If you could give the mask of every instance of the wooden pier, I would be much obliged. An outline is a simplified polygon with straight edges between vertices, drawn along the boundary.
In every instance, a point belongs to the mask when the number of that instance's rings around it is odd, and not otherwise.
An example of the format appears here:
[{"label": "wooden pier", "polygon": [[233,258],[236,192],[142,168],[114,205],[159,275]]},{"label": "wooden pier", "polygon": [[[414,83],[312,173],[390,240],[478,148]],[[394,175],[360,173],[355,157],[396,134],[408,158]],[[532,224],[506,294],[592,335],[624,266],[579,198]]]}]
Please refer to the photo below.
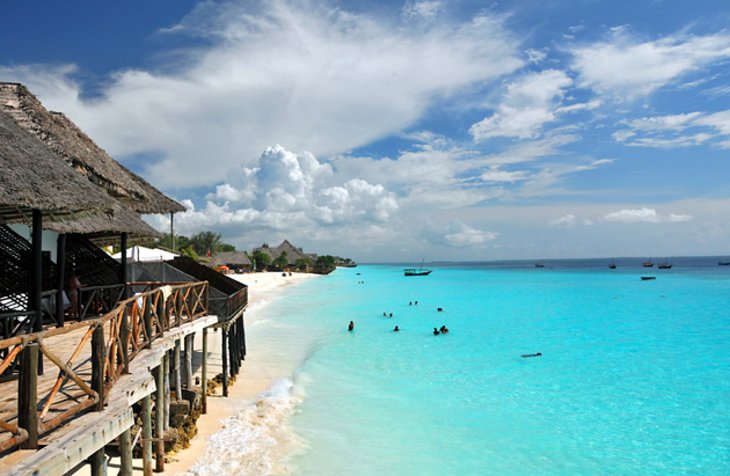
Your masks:
[{"label": "wooden pier", "polygon": [[[145,475],[164,470],[163,433],[169,423],[169,407],[171,395],[180,398],[182,390],[192,388],[190,365],[193,337],[196,332],[203,332],[202,388],[206,388],[206,366],[207,328],[219,323],[218,317],[207,313],[207,282],[181,284],[135,283],[136,288],[144,291],[119,303],[113,311],[101,317],[0,341],[0,374],[12,364],[19,364],[19,377],[0,383],[0,474],[57,475],[71,473],[84,464],[90,464],[92,476],[105,474],[105,445],[117,439],[122,458],[120,475],[132,475],[132,441],[137,440],[142,444]],[[130,431],[135,422],[133,407],[140,404],[142,423],[139,436]],[[152,404],[154,400],[155,418],[152,422]]]}]

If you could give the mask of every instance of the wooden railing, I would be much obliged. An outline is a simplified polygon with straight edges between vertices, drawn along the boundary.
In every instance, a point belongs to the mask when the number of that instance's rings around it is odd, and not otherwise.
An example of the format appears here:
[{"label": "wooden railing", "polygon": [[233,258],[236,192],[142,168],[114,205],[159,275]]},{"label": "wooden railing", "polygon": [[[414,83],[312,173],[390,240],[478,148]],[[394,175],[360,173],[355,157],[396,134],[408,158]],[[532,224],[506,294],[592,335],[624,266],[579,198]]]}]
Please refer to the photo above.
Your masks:
[{"label": "wooden railing", "polygon": [[[91,407],[101,411],[111,386],[129,369],[129,362],[143,349],[150,348],[153,341],[163,336],[166,331],[207,315],[208,282],[191,283],[129,283],[134,288],[143,288],[142,292],[122,301],[111,311],[100,317],[70,324],[62,328],[51,328],[41,332],[15,336],[0,341],[0,375],[13,366],[20,368],[18,381],[1,383],[0,389],[13,391],[6,386],[15,386],[18,397],[15,403],[6,400],[0,406],[0,453],[19,445],[29,448],[36,448],[38,436],[50,431]],[[44,357],[49,364],[46,372],[57,368],[57,378],[38,381],[38,358]],[[68,336],[62,339],[53,337]]]},{"label": "wooden railing", "polygon": [[83,287],[79,288],[79,304],[80,308],[77,314],[80,320],[93,316],[99,316],[111,311],[125,295],[127,285],[123,284],[114,284],[110,285]]}]

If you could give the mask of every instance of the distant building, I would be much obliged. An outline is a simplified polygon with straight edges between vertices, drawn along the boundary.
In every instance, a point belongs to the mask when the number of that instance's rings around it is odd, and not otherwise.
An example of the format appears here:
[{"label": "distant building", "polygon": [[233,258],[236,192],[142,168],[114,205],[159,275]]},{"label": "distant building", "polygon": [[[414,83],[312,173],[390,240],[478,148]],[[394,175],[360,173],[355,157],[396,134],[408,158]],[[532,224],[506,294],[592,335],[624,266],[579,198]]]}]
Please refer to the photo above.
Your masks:
[{"label": "distant building", "polygon": [[212,258],[211,265],[216,266],[226,266],[233,271],[238,272],[250,270],[251,266],[251,262],[247,254],[243,251],[235,251],[231,252],[219,252]]},{"label": "distant building", "polygon": [[301,248],[296,247],[287,240],[284,240],[281,244],[273,248],[266,245],[253,249],[254,253],[258,251],[268,255],[272,262],[279,257],[282,253],[286,252],[287,264],[289,266],[295,266],[299,260],[306,260],[312,263],[314,262],[311,256],[304,253]]}]

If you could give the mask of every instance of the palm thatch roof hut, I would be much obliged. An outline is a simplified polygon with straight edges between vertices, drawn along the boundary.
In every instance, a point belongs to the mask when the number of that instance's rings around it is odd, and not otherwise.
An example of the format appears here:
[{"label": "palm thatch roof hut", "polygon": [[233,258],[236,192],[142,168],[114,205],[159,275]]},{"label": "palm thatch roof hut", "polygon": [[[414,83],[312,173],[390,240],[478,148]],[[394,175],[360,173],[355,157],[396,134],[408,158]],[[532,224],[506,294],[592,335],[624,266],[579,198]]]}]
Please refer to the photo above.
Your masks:
[{"label": "palm thatch roof hut", "polygon": [[225,265],[232,268],[248,268],[251,266],[251,262],[247,254],[243,251],[235,251],[231,252],[220,252],[216,254],[212,260],[211,264],[215,266],[221,265]]},{"label": "palm thatch roof hut", "polygon": [[29,223],[32,210],[41,210],[46,218],[61,224],[73,219],[90,219],[96,212],[111,213],[114,209],[113,199],[57,158],[42,142],[22,128],[8,115],[0,112],[0,193],[0,223]]},{"label": "palm thatch roof hut", "polygon": [[254,249],[254,252],[259,251],[270,256],[272,261],[279,257],[282,253],[286,252],[287,264],[291,266],[295,265],[299,259],[312,261],[300,248],[296,247],[287,240],[285,239],[281,244],[274,248],[264,246]]},{"label": "palm thatch roof hut", "polygon": [[143,179],[114,160],[62,113],[48,111],[34,95],[23,84],[0,82],[0,107],[14,119],[20,126],[38,137],[55,153],[92,182],[106,189],[110,195],[123,201],[140,213],[172,213],[185,211],[185,207],[162,193]]}]

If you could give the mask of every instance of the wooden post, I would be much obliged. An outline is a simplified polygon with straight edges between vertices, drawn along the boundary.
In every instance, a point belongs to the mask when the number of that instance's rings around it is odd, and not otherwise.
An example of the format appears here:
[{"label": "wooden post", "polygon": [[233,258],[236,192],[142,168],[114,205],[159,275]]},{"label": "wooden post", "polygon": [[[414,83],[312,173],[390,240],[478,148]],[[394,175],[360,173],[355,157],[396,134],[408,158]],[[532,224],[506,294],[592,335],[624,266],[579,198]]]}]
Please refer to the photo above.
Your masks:
[{"label": "wooden post", "polygon": [[103,447],[96,451],[88,458],[88,464],[89,462],[91,472],[91,476],[106,476],[105,463],[105,456],[104,447]]},{"label": "wooden post", "polygon": [[193,333],[185,336],[184,367],[185,385],[187,389],[192,389],[193,387],[192,358],[194,346],[194,340],[195,334]]},{"label": "wooden post", "polygon": [[169,351],[164,353],[162,360],[163,367],[164,389],[163,419],[163,430],[165,431],[169,430],[170,414],[170,362]]},{"label": "wooden post", "polygon": [[129,336],[129,307],[125,306],[122,316],[122,321],[120,327],[120,338],[122,343],[121,350],[121,355],[123,366],[123,374],[129,374],[129,350],[128,346]]},{"label": "wooden post", "polygon": [[239,336],[239,367],[241,366],[241,362],[245,359],[245,334],[244,329],[243,314],[238,319],[237,323],[239,328],[238,332]]},{"label": "wooden post", "polygon": [[207,339],[208,329],[204,327],[202,337],[202,413],[205,414],[207,413]]},{"label": "wooden post", "polygon": [[128,428],[121,433],[119,442],[120,454],[120,469],[119,476],[133,476],[133,462],[131,440],[131,429]]},{"label": "wooden post", "polygon": [[42,292],[42,217],[41,210],[32,210],[32,262],[33,264],[31,272],[30,308],[34,310],[33,331],[38,332],[43,330],[42,319],[41,294]]},{"label": "wooden post", "polygon": [[143,316],[145,332],[148,340],[145,346],[146,349],[151,349],[152,347],[153,336],[152,335],[152,320],[151,313],[152,299],[150,295],[146,295],[144,298],[144,311]]},{"label": "wooden post", "polygon": [[[128,245],[128,235],[125,231],[121,235],[121,259],[120,280],[121,284],[126,284],[128,280],[127,271],[127,253],[126,253]],[[126,294],[124,297],[126,298]]]},{"label": "wooden post", "polygon": [[92,376],[91,387],[98,395],[99,399],[94,408],[96,412],[104,410],[104,365],[105,357],[104,334],[103,325],[95,326],[92,336],[92,356],[91,360],[92,366]]},{"label": "wooden post", "polygon": [[145,476],[152,476],[152,439],[151,416],[151,399],[150,395],[146,395],[142,400],[143,426],[142,442],[143,464],[143,471]]},{"label": "wooden post", "polygon": [[233,332],[233,337],[230,341],[231,345],[231,361],[232,375],[238,375],[240,366],[239,353],[239,335],[237,321],[234,321],[232,326]]},{"label": "wooden post", "polygon": [[30,343],[22,350],[18,390],[18,427],[25,429],[28,433],[28,439],[20,445],[22,449],[37,449],[38,445],[38,422],[37,399],[37,375],[39,355],[39,345],[36,343]]},{"label": "wooden post", "polygon": [[164,294],[160,291],[157,306],[157,315],[160,326],[160,336],[164,335],[166,306],[166,303],[164,298]]},{"label": "wooden post", "polygon": [[182,388],[181,381],[180,362],[181,358],[180,353],[181,352],[180,339],[176,339],[175,343],[173,361],[173,368],[174,382],[176,393],[176,400],[182,399]]},{"label": "wooden post", "polygon": [[165,455],[164,446],[164,376],[164,370],[162,361],[159,366],[155,368],[156,389],[155,402],[155,433],[156,443],[155,447],[156,463],[156,472],[164,472],[164,459]]},{"label": "wooden post", "polygon": [[222,374],[223,396],[228,397],[228,354],[227,333],[227,329],[221,326],[222,336]]},{"label": "wooden post", "polygon": [[243,353],[243,360],[245,360],[246,353],[246,340],[244,314],[242,314],[240,318],[241,320],[242,339]]},{"label": "wooden post", "polygon": [[170,228],[171,246],[171,250],[174,254],[176,250],[175,244],[174,225],[174,212],[170,212]]},{"label": "wooden post", "polygon": [[64,292],[65,278],[65,256],[66,234],[59,234],[57,240],[57,252],[56,267],[58,275],[57,278],[56,305],[55,313],[56,315],[56,323],[57,327],[64,327],[64,302],[63,297],[65,296]]}]

